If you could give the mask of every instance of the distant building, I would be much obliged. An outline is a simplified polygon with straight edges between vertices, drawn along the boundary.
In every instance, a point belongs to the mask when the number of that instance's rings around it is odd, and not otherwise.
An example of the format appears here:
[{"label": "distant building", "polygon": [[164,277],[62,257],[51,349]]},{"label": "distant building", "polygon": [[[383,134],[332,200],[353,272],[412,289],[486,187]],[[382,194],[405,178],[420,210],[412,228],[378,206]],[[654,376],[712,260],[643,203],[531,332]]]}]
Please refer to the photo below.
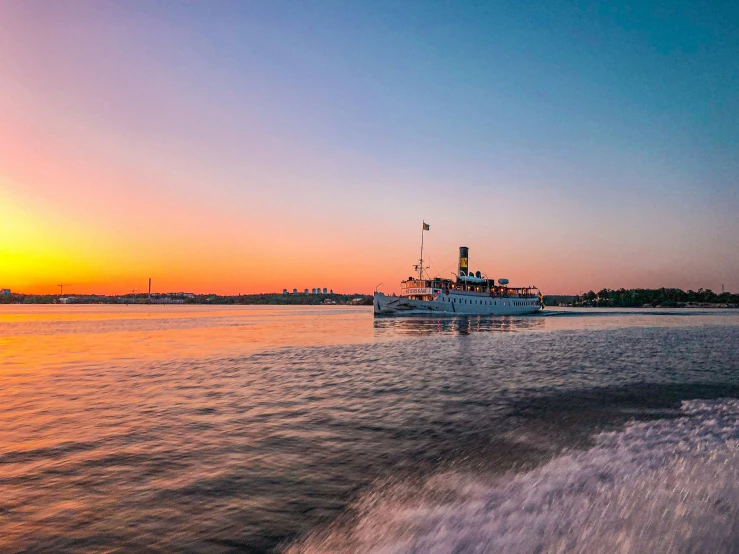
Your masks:
[{"label": "distant building", "polygon": [[283,295],[287,295],[288,293],[288,289],[284,288],[286,289],[283,289]]},{"label": "distant building", "polygon": [[323,288],[323,293],[324,295],[328,293],[327,290],[327,288]]},{"label": "distant building", "polygon": [[335,294],[334,293],[333,289],[331,289],[330,292],[331,295]]},{"label": "distant building", "polygon": [[151,304],[184,304],[185,301],[184,298],[173,298],[165,296],[162,296],[151,299]]},{"label": "distant building", "polygon": [[0,295],[6,296],[10,296],[11,294],[11,293],[10,289],[0,289]]},{"label": "distant building", "polygon": [[305,295],[309,294],[309,289],[306,288],[304,291],[304,294],[307,294]]},{"label": "distant building", "polygon": [[294,287],[292,294],[298,294],[298,290],[295,288]]},{"label": "distant building", "polygon": [[311,294],[316,294],[316,289],[314,288],[311,289]]}]

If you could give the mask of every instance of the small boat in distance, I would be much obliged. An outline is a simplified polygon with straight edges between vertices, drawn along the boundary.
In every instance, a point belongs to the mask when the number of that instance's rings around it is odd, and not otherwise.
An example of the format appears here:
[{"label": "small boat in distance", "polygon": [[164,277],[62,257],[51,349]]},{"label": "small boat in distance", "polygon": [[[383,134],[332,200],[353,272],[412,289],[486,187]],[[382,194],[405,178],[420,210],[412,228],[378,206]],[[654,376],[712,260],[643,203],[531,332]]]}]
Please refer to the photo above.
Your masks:
[{"label": "small boat in distance", "polygon": [[514,315],[535,313],[544,309],[543,297],[536,286],[522,287],[510,287],[507,279],[489,279],[479,271],[474,272],[469,269],[468,248],[462,245],[459,249],[459,259],[458,272],[455,279],[447,279],[439,277],[429,278],[424,276],[423,255],[423,231],[429,230],[429,225],[423,222],[422,234],[421,259],[420,265],[415,266],[418,271],[418,278],[411,277],[401,282],[400,296],[389,296],[377,291],[374,295],[374,316],[414,315],[440,313],[447,313],[467,315]]}]

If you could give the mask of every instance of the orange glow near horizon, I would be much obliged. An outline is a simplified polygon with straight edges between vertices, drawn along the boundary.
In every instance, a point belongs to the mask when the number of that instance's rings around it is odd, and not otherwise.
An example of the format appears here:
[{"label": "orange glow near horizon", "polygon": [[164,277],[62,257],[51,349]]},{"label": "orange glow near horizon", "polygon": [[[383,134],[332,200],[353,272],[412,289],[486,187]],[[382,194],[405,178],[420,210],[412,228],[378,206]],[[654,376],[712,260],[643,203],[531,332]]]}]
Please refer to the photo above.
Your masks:
[{"label": "orange glow near horizon", "polygon": [[[232,213],[219,211],[206,202],[198,206],[191,198],[172,197],[153,190],[143,199],[138,191],[132,198],[95,185],[104,178],[104,170],[85,161],[76,166],[70,156],[63,175],[53,176],[61,161],[49,154],[58,144],[45,149],[46,159],[34,160],[28,150],[15,158],[17,172],[0,174],[0,287],[27,294],[59,294],[58,283],[65,283],[64,294],[122,294],[145,291],[151,276],[154,292],[178,292],[244,294],[321,287],[344,293],[371,293],[379,282],[384,293],[399,292],[399,281],[413,274],[412,265],[417,258],[420,229],[411,229],[412,222],[374,227],[370,218],[354,225],[351,211],[332,220],[330,212],[311,217],[288,210],[285,216],[276,216],[273,209],[259,217],[241,218]],[[426,236],[426,255],[431,264],[431,274],[447,277],[456,270],[458,241],[471,246],[471,268],[490,272],[498,267],[508,268],[489,275],[494,278],[507,277],[514,286],[536,285],[546,294],[576,294],[589,288],[673,285],[659,281],[648,273],[618,271],[627,261],[615,254],[589,253],[593,266],[571,264],[572,249],[561,236],[555,244],[551,236],[547,247],[537,247],[534,232],[500,241],[493,237],[457,241],[432,221]],[[122,191],[138,188],[120,181]],[[10,134],[5,127],[0,136],[6,143]],[[70,154],[59,148],[58,157]]]},{"label": "orange glow near horizon", "polygon": [[[0,287],[31,294],[58,294],[58,283],[65,283],[65,294],[122,294],[146,288],[149,276],[153,279],[153,290],[161,292],[185,291],[198,293],[241,294],[320,286],[351,293],[372,291],[370,275],[372,260],[359,257],[350,242],[339,237],[321,244],[322,229],[307,229],[305,219],[264,215],[258,219],[220,212],[210,199],[202,200],[187,194],[179,195],[153,182],[152,173],[104,166],[100,161],[81,156],[65,144],[23,125],[10,126],[7,120],[0,127],[0,144],[7,155],[0,172]],[[346,221],[337,217],[337,234]]]}]

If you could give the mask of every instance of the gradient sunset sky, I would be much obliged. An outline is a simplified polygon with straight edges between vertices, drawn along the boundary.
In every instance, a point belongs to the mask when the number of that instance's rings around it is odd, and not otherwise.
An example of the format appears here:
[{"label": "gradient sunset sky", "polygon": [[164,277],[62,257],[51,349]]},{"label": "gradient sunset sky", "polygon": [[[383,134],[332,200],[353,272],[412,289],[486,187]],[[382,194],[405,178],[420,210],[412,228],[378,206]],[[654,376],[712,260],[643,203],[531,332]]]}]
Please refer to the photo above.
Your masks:
[{"label": "gradient sunset sky", "polygon": [[623,287],[672,287],[739,291],[739,9],[735,2],[347,2],[212,1],[183,2],[0,1],[0,287],[28,293],[55,293],[60,282],[72,293],[121,293],[144,288],[150,276],[156,291],[246,293],[321,286],[344,292],[396,291],[418,257],[422,219],[432,225],[424,241],[434,274],[448,276],[455,270],[458,245],[469,246],[471,267],[518,285],[538,285],[546,295]]}]

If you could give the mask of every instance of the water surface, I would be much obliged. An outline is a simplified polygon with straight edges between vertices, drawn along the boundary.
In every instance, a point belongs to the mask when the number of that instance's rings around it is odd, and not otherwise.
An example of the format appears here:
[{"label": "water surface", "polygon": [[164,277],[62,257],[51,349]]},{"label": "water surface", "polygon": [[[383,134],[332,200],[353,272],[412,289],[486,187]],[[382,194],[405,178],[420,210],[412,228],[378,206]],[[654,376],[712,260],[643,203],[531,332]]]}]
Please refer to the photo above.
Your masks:
[{"label": "water surface", "polygon": [[736,493],[739,399],[739,313],[731,310],[549,310],[538,316],[372,319],[371,308],[321,307],[99,306],[2,306],[0,320],[0,549],[58,552],[111,551],[261,552],[265,551],[490,552],[669,552],[734,551],[739,541],[739,497]]}]

